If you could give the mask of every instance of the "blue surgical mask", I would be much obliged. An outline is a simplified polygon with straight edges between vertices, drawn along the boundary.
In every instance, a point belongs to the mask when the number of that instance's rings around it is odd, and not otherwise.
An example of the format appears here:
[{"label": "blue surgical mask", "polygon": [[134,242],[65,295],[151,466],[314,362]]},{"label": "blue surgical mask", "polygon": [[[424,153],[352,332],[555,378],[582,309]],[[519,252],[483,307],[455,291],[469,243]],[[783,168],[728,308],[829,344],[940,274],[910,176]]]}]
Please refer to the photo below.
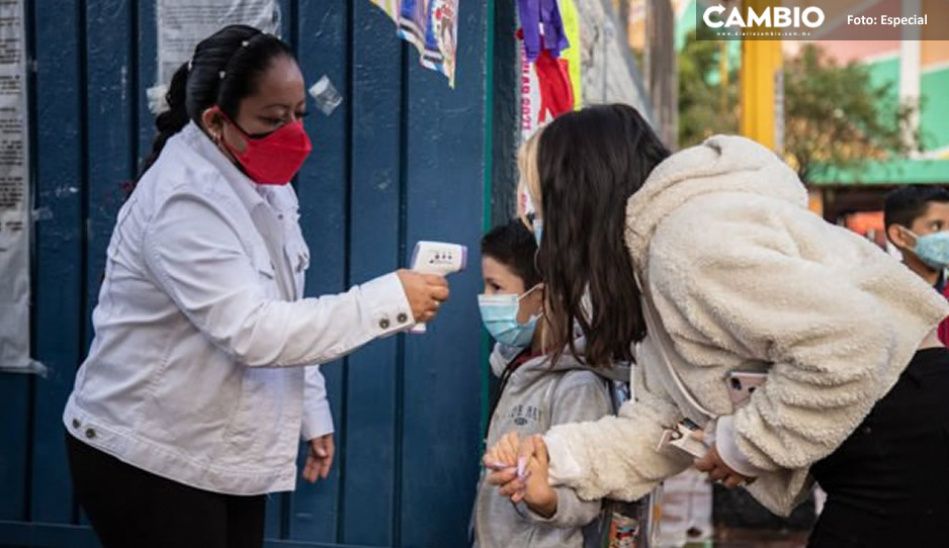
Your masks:
[{"label": "blue surgical mask", "polygon": [[525,324],[520,324],[517,319],[520,301],[540,286],[538,285],[522,295],[511,294],[479,295],[478,300],[483,323],[490,334],[497,342],[510,347],[525,348],[531,344],[540,315],[531,316]]},{"label": "blue surgical mask", "polygon": [[938,270],[949,267],[949,231],[942,231],[919,236],[907,229],[904,230],[916,238],[916,244],[912,249],[913,253],[922,261],[932,268]]},{"label": "blue surgical mask", "polygon": [[536,243],[539,247],[541,242],[543,231],[543,220],[537,219],[532,222],[532,227]]}]

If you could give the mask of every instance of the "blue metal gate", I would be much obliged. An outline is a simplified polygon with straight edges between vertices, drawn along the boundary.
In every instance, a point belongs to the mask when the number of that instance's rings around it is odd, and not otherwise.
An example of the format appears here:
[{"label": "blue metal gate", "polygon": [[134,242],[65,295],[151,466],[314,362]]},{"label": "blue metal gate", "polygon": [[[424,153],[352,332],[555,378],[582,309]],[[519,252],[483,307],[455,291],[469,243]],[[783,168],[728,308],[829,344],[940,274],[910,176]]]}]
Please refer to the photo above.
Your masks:
[{"label": "blue metal gate", "polygon": [[[51,368],[48,379],[0,373],[0,545],[97,546],[71,494],[60,416],[78,366],[92,337],[90,318],[104,266],[105,249],[123,193],[122,182],[131,179],[154,134],[144,92],[156,75],[155,3],[151,0],[27,0],[30,52],[36,61],[31,90],[32,159],[37,207],[44,211],[36,225],[32,322],[34,357]],[[491,85],[488,40],[490,2],[461,2],[457,89],[450,90],[443,76],[419,67],[416,53],[396,38],[392,22],[367,0],[282,0],[283,34],[294,46],[309,81],[327,74],[346,99],[330,117],[315,115],[307,125],[315,148],[298,181],[304,231],[314,256],[307,286],[311,295],[337,291],[403,265],[416,239],[444,239],[476,247],[485,219],[490,147],[486,87]],[[453,298],[424,338],[400,336],[375,343],[339,363],[324,366],[341,450],[330,479],[316,486],[301,485],[295,493],[272,495],[268,505],[267,538],[272,546],[463,546],[478,467],[482,348],[475,299],[479,286],[476,253],[468,272],[452,277]]]}]

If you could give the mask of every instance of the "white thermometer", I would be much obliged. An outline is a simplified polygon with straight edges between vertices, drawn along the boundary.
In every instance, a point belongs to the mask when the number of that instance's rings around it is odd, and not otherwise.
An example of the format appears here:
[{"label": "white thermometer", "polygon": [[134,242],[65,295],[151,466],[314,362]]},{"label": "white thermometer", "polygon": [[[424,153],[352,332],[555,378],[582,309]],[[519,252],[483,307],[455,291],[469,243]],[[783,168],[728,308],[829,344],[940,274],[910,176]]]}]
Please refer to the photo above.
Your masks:
[{"label": "white thermometer", "polygon": [[[467,264],[467,247],[459,244],[429,241],[419,241],[415,247],[411,263],[411,270],[425,274],[436,274],[444,276],[464,270]],[[418,323],[411,329],[411,333],[426,333],[426,327],[424,323]]]}]

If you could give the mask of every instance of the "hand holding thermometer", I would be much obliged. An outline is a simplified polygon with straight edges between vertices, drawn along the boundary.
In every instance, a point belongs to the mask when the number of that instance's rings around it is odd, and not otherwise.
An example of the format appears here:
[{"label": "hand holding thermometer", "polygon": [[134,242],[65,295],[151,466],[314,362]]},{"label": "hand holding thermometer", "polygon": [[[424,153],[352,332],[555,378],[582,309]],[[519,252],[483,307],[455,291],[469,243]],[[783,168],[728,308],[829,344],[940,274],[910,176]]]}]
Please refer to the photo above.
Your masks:
[{"label": "hand holding thermometer", "polygon": [[[444,276],[464,270],[467,263],[467,246],[449,243],[428,241],[419,241],[414,250],[410,269],[416,272],[426,274],[436,274]],[[426,333],[426,327],[424,323],[418,323],[410,331],[417,334]]]}]

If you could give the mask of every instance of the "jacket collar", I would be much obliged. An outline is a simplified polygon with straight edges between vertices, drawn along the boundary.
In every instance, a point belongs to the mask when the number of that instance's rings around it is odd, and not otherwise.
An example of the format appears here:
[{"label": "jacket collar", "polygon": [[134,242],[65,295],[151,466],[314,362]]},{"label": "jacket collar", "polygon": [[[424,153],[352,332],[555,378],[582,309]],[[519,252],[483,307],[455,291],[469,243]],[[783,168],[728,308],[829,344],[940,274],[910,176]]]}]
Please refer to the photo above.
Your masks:
[{"label": "jacket collar", "polygon": [[215,167],[223,176],[248,211],[252,211],[259,206],[266,203],[264,196],[257,189],[258,185],[237,168],[233,163],[215,144],[195,122],[191,121],[181,132],[182,138],[196,153]]},{"label": "jacket collar", "polygon": [[267,248],[271,262],[275,265],[278,283],[285,298],[292,301],[298,298],[297,289],[292,274],[293,267],[288,263],[284,250],[285,244],[281,219],[286,215],[296,215],[298,209],[295,194],[292,189],[259,185],[253,181],[237,168],[197,124],[192,121],[181,132],[182,140],[198,155],[217,169],[249,214]]}]

